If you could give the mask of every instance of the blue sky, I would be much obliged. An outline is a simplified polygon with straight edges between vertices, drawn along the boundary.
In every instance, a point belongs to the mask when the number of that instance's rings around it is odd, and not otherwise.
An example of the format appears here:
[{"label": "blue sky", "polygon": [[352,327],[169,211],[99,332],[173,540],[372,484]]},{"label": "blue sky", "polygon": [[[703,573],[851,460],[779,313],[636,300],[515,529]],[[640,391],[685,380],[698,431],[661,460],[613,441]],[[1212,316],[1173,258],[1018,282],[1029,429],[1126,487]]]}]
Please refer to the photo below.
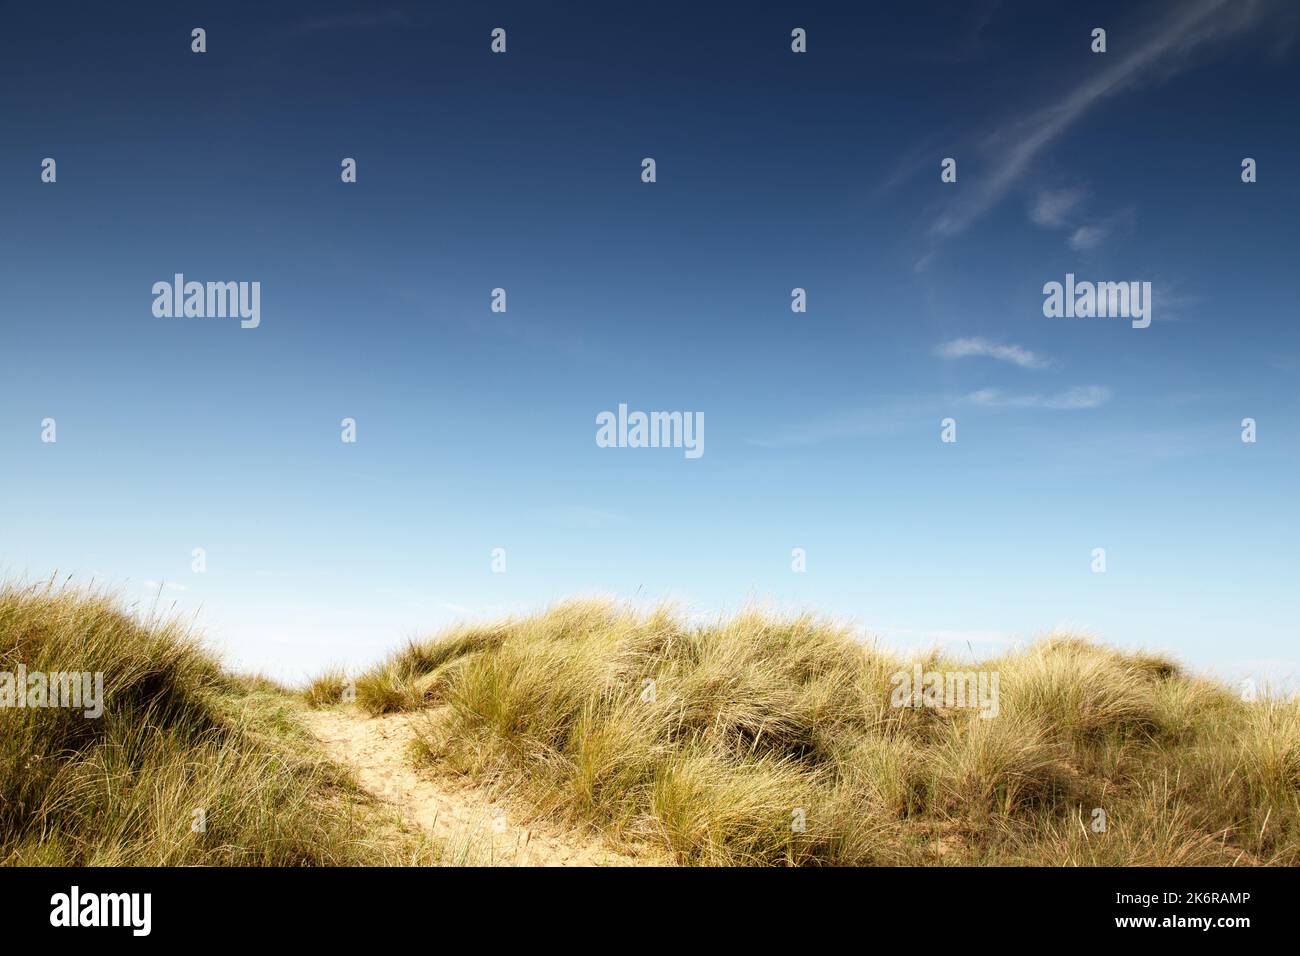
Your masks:
[{"label": "blue sky", "polygon": [[[1165,649],[1200,668],[1283,681],[1300,673],[1297,470],[1300,357],[1295,263],[1300,242],[1300,23],[1288,4],[1203,1],[1174,4],[833,4],[477,5],[211,4],[4,10],[0,260],[4,282],[0,564],[11,578],[69,574],[192,615],[235,664],[297,679],[331,662],[368,663],[409,635],[596,592],[645,603],[669,597],[705,617],[753,603],[823,611],[901,648],[941,642],[978,653],[1070,626],[1115,644]],[[619,405],[704,413],[707,451],[597,448],[595,416]],[[1083,281],[1151,281],[1153,323],[1044,317],[1042,285],[1070,272]],[[261,323],[153,316],[151,286],[180,272],[196,280],[261,282]],[[341,158],[357,158],[358,182],[340,182]],[[808,53],[791,53],[791,28],[807,29]],[[507,53],[491,54],[489,31],[507,29]],[[958,160],[957,183],[940,182],[942,158]],[[1107,29],[1107,53],[1090,52],[1092,28]],[[807,289],[808,312],[791,313],[792,288]],[[190,52],[194,26],[207,29],[207,53]],[[508,312],[489,311],[494,287],[507,289]],[[357,443],[340,442],[342,418],[357,420]],[[57,159],[57,183],[40,182],[43,158]],[[1258,161],[1258,182],[1241,182],[1242,158]],[[957,419],[957,442],[939,441],[944,417]],[[642,157],[657,160],[657,182],[641,182]],[[191,572],[193,548],[207,549],[207,573]],[[1258,441],[1240,441],[1244,417],[1257,419]],[[491,549],[506,549],[506,574],[492,573]],[[57,443],[40,441],[44,418],[57,420]],[[794,547],[806,549],[807,572],[791,572]]]}]

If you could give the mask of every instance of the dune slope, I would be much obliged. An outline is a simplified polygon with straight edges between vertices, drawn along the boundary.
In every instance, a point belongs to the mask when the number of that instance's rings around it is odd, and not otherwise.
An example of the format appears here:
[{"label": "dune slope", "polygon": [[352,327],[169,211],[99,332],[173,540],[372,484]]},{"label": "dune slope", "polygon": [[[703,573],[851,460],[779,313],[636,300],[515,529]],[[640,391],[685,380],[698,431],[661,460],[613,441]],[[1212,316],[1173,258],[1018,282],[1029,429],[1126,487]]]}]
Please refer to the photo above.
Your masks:
[{"label": "dune slope", "polygon": [[[374,714],[441,708],[420,736],[420,760],[473,777],[516,801],[534,820],[597,831],[611,845],[651,845],[687,864],[1286,864],[1300,863],[1300,702],[1264,699],[1251,703],[1159,656],[1124,653],[1062,634],[978,665],[930,655],[919,661],[897,659],[821,620],[746,613],[710,626],[691,627],[667,609],[645,615],[602,602],[576,602],[498,625],[461,627],[431,640],[414,642],[354,682],[357,704]],[[997,707],[900,693],[901,674],[997,679]],[[327,701],[345,685],[337,673],[312,691]]]}]

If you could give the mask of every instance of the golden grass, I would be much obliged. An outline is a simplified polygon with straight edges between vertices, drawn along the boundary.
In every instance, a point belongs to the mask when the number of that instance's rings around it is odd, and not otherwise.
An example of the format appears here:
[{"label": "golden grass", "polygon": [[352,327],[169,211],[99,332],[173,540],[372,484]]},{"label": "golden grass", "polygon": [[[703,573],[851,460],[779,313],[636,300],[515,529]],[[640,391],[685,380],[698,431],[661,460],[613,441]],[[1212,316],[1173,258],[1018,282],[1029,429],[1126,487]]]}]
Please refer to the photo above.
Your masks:
[{"label": "golden grass", "polygon": [[748,612],[710,626],[689,627],[665,608],[646,615],[603,602],[572,602],[538,615],[485,627],[461,627],[428,642],[414,642],[356,682],[357,703],[372,713],[439,706],[440,719],[423,739],[423,756],[486,779],[552,821],[601,830],[614,844],[653,842],[688,864],[1300,864],[1300,702],[1247,703],[1161,657],[1119,652],[1062,634],[976,666],[927,655],[925,671],[996,672],[1000,679],[1000,713],[988,719],[972,708],[892,706],[890,676],[913,666],[812,617],[774,618]]},{"label": "golden grass", "polygon": [[429,709],[419,756],[482,779],[540,819],[601,832],[617,847],[658,847],[684,865],[1062,864],[1067,865],[1300,864],[1300,702],[1266,698],[1252,704],[1159,656],[1117,652],[1064,634],[974,666],[926,654],[923,671],[997,673],[1000,691],[997,717],[959,706],[895,706],[892,678],[913,666],[813,616],[779,618],[747,612],[709,626],[688,626],[667,609],[643,614],[603,602],[575,602],[489,627],[462,626],[430,641],[413,642],[354,682],[340,669],[330,669],[296,696],[266,678],[231,676],[176,622],[136,619],[106,595],[49,586],[0,586],[0,672],[101,671],[106,699],[102,718],[66,708],[0,706],[0,863],[84,865],[326,865],[451,862],[470,858],[412,833],[324,757],[298,721],[304,706],[328,707],[352,696],[368,712]]},{"label": "golden grass", "polygon": [[0,707],[0,863],[11,865],[328,865],[434,862],[439,851],[408,831],[357,789],[348,774],[321,758],[294,716],[303,705],[271,680],[228,676],[178,623],[139,620],[121,611],[110,596],[48,586],[0,586],[0,671],[102,672],[106,705],[102,717],[86,718],[84,711],[49,707]]},{"label": "golden grass", "polygon": [[303,693],[304,700],[309,706],[315,708],[326,707],[343,701],[351,684],[344,670],[336,667],[328,669],[310,681]]}]

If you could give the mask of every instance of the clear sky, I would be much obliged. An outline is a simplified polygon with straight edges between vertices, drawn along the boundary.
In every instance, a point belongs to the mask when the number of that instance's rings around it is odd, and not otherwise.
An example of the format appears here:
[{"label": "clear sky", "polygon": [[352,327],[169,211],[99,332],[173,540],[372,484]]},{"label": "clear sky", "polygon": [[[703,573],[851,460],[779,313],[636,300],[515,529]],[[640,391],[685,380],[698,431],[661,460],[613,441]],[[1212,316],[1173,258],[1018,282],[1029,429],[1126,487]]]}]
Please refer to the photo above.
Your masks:
[{"label": "clear sky", "polygon": [[[192,615],[234,664],[297,679],[333,662],[367,664],[412,634],[603,592],[642,603],[670,597],[705,617],[753,603],[823,611],[901,648],[940,642],[980,654],[1066,625],[1115,644],[1168,650],[1199,668],[1294,681],[1299,665],[1300,297],[1300,26],[1293,3],[1209,3],[573,4],[166,4],[6,5],[0,40],[0,436],[0,564],[11,579],[66,574]],[[1082,280],[1151,282],[1152,323],[1043,316],[1043,286],[1070,273]],[[596,414],[619,407],[703,413],[706,453],[596,446]],[[262,322],[154,316],[152,285],[177,273],[198,281],[260,281]],[[489,50],[493,27],[507,29],[507,53]],[[191,53],[191,28],[206,29],[207,53]],[[357,159],[358,182],[341,182],[342,158]],[[1107,29],[1107,52],[1091,52],[1093,27]],[[957,182],[940,181],[943,158],[957,159]],[[341,419],[356,419],[357,442],[341,442]],[[791,52],[793,28],[807,30],[807,53]],[[807,312],[791,312],[793,288],[807,289]],[[1257,182],[1241,182],[1244,157],[1257,160]],[[40,181],[44,158],[57,160],[57,182]],[[642,182],[642,158],[655,158],[657,182]],[[507,312],[489,309],[496,287],[507,290]],[[1241,441],[1245,417],[1257,420],[1257,442]],[[190,569],[195,547],[207,550],[206,573]],[[940,441],[946,417],[956,419],[956,443]]]}]

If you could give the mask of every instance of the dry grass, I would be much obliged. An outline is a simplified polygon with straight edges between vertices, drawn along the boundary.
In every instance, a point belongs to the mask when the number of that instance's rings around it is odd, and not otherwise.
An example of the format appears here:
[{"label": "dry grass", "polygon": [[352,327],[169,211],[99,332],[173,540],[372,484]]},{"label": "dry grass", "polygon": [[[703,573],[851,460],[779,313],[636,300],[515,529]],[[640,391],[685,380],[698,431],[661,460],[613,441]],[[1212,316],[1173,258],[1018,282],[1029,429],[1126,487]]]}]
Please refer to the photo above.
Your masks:
[{"label": "dry grass", "polygon": [[969,708],[892,706],[891,676],[912,666],[810,616],[779,620],[749,612],[711,626],[689,627],[666,609],[645,615],[600,602],[578,602],[490,627],[463,627],[435,640],[410,645],[356,682],[357,702],[372,713],[446,705],[423,742],[425,756],[487,779],[523,801],[538,817],[601,830],[613,843],[651,841],[690,864],[1300,864],[1300,703],[1271,700],[1250,705],[1160,657],[1119,652],[1063,635],[975,666],[928,655],[924,670],[997,672],[1000,679],[1000,713],[989,719]]},{"label": "dry grass", "polygon": [[659,847],[681,863],[707,865],[926,864],[1211,865],[1300,863],[1300,701],[1248,702],[1160,657],[1114,651],[1063,635],[975,666],[926,655],[923,671],[995,671],[1000,683],[998,715],[987,719],[971,708],[894,706],[894,675],[912,666],[821,620],[745,613],[709,626],[688,626],[667,609],[644,614],[600,602],[576,602],[490,627],[460,627],[432,641],[414,642],[354,682],[332,669],[297,696],[266,678],[230,676],[179,624],[127,615],[109,596],[49,586],[0,588],[0,672],[102,672],[106,710],[98,719],[68,708],[0,706],[0,863],[86,865],[326,865],[451,862],[464,858],[410,832],[322,756],[297,719],[304,706],[330,706],[353,695],[368,712],[428,709],[420,756],[482,779],[540,819],[600,831],[617,847]]},{"label": "dry grass", "polygon": [[310,707],[317,708],[330,706],[342,702],[350,685],[346,672],[341,668],[329,668],[311,681],[303,693],[304,700]]},{"label": "dry grass", "polygon": [[0,586],[0,671],[102,672],[106,707],[98,719],[68,708],[0,706],[0,864],[19,865],[335,865],[435,861],[438,851],[407,831],[358,790],[345,772],[320,758],[293,715],[303,705],[270,680],[231,677],[180,625],[164,621],[140,621],[122,611],[111,597],[67,588]]}]

